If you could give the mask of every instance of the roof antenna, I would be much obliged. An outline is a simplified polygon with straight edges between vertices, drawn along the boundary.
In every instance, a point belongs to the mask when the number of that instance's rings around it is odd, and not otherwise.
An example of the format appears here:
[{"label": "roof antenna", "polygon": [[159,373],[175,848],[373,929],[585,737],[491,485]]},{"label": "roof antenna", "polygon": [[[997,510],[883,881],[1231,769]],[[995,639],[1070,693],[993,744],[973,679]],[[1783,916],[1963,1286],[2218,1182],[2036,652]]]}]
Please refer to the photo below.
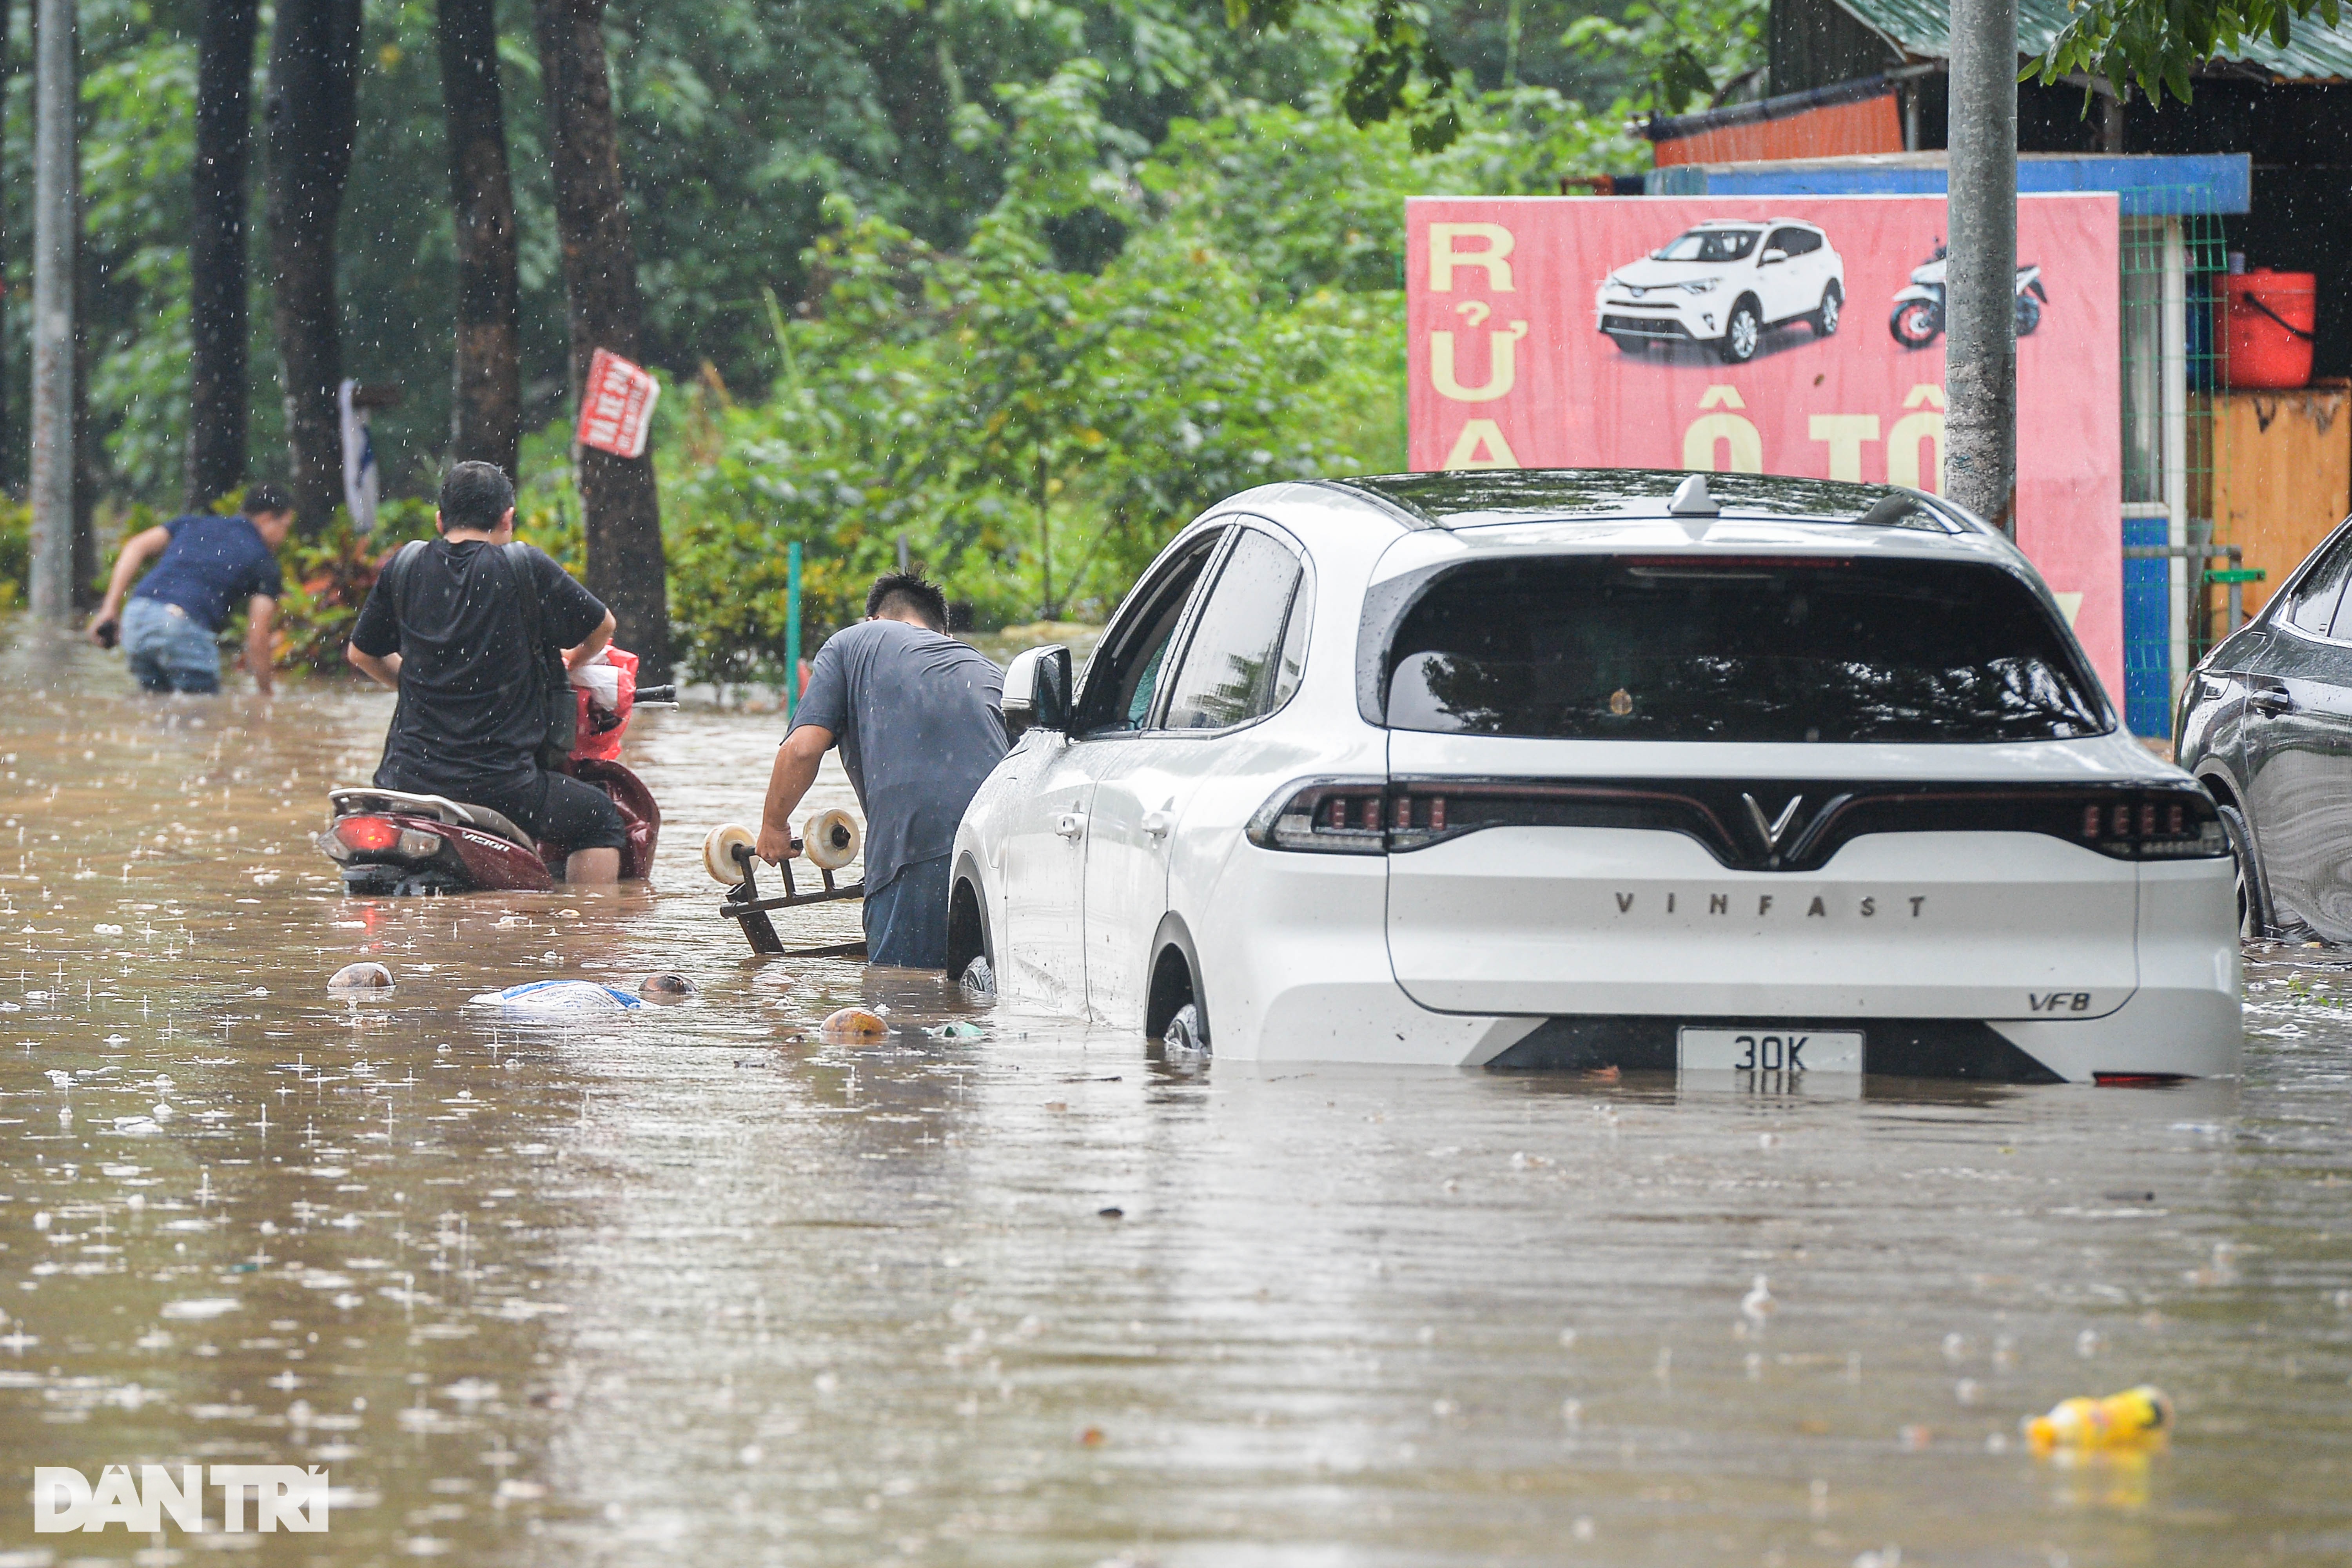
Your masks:
[{"label": "roof antenna", "polygon": [[1669,503],[1669,515],[1707,517],[1718,516],[1722,509],[1710,493],[1704,474],[1693,473],[1684,479],[1676,489]]}]

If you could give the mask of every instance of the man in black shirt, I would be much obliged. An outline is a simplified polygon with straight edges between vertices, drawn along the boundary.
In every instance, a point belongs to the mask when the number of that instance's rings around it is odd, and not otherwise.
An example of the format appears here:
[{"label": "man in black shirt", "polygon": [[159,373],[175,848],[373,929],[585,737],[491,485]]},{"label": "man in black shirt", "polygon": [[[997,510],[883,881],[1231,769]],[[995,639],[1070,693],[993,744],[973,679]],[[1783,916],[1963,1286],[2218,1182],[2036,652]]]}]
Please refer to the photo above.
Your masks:
[{"label": "man in black shirt", "polygon": [[466,461],[454,466],[441,487],[436,523],[441,538],[404,551],[381,574],[355,625],[347,650],[349,662],[400,697],[375,782],[379,787],[440,795],[499,811],[536,837],[569,850],[564,879],[572,885],[614,883],[626,837],[622,814],[604,790],[540,766],[537,753],[545,731],[542,650],[530,647],[528,595],[537,595],[539,626],[569,668],[578,668],[609,644],[615,621],[608,610],[546,554],[528,545],[510,552],[516,499],[511,482],[495,464]]}]

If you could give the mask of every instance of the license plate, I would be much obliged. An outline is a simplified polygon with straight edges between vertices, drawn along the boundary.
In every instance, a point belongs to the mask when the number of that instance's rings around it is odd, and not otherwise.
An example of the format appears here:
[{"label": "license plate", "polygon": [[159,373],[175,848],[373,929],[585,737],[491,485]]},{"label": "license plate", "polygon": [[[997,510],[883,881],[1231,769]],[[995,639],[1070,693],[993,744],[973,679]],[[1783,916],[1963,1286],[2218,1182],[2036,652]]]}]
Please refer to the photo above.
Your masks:
[{"label": "license plate", "polygon": [[1678,1060],[1680,1069],[1860,1074],[1863,1070],[1864,1036],[1861,1031],[1811,1031],[1759,1026],[1736,1029],[1682,1027],[1678,1033]]}]

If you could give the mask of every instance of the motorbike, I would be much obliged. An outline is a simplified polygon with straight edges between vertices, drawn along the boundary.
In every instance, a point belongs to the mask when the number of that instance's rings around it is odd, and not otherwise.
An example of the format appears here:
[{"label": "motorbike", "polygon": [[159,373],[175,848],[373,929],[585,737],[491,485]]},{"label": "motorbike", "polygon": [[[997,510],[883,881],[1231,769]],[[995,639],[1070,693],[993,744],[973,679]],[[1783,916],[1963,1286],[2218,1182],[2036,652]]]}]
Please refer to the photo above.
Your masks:
[{"label": "motorbike", "polygon": [[[535,841],[508,817],[488,807],[439,796],[356,785],[330,790],[331,825],[315,840],[320,850],[338,864],[347,896],[438,895],[486,890],[547,891],[557,886],[566,857],[562,847]],[[621,812],[628,833],[619,872],[624,879],[642,879],[651,871],[662,824],[658,805],[640,778],[619,760],[620,743],[635,707],[676,704],[676,686],[636,687],[635,655],[610,648],[583,672],[591,684],[574,687],[581,711],[574,749],[557,770],[606,791]]]},{"label": "motorbike", "polygon": [[[1946,298],[1947,247],[1939,243],[1927,261],[1910,271],[1908,286],[1896,293],[1889,325],[1894,339],[1909,350],[1927,347],[1946,330]],[[2037,263],[2018,266],[2015,285],[2015,330],[2017,337],[2028,336],[2037,329],[2048,295],[2041,280],[2042,269]]]}]

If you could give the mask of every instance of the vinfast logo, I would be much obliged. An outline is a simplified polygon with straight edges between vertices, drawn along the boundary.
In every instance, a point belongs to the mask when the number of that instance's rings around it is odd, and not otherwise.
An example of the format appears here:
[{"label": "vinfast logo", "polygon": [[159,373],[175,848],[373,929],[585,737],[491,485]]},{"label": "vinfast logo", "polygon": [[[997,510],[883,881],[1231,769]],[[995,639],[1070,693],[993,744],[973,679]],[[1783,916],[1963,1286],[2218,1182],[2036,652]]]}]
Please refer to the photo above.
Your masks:
[{"label": "vinfast logo", "polygon": [[[155,1533],[167,1515],[185,1531],[204,1531],[206,1466],[142,1466],[135,1480],[127,1466],[107,1466],[94,1485],[79,1468],[37,1467],[34,1470],[33,1509],[35,1532],[100,1532],[118,1522],[135,1533]],[[247,1530],[249,1499],[253,1530],[324,1532],[329,1529],[329,1477],[325,1468],[281,1465],[210,1465],[209,1484],[221,1491],[220,1531],[237,1534]]]},{"label": "vinfast logo", "polygon": [[1804,800],[1803,795],[1791,795],[1776,818],[1768,818],[1766,812],[1753,794],[1743,793],[1741,798],[1768,850],[1777,854],[1794,822]]}]

